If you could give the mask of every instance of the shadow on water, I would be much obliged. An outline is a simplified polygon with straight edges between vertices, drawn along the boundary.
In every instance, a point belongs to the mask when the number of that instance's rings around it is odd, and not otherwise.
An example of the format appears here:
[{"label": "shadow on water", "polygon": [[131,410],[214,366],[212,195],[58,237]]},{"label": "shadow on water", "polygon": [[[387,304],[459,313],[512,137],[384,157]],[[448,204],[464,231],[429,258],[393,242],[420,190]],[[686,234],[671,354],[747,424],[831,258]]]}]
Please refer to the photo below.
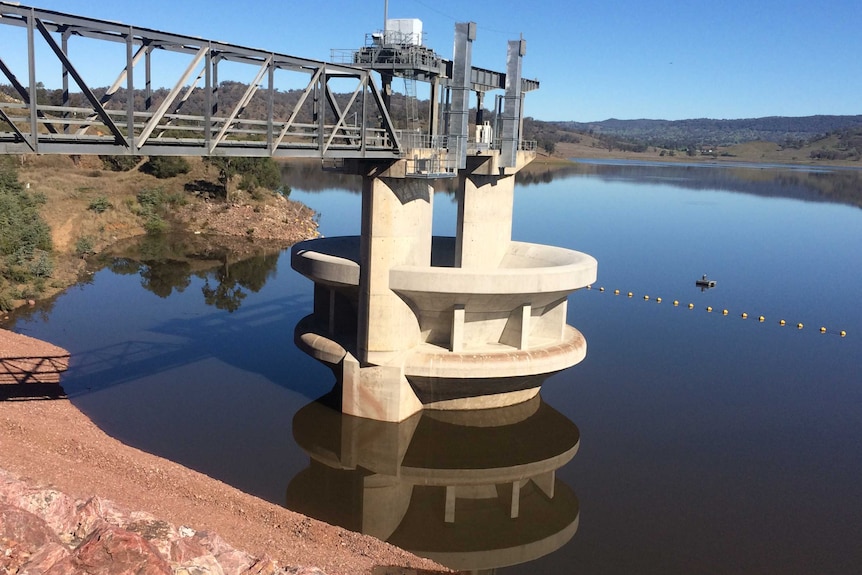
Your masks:
[{"label": "shadow on water", "polygon": [[520,405],[490,410],[454,412],[424,411],[401,423],[389,423],[348,416],[334,408],[331,394],[300,409],[293,419],[294,440],[310,458],[309,466],[294,477],[286,488],[287,507],[342,527],[374,536],[458,570],[486,570],[528,562],[558,550],[574,536],[579,524],[579,501],[570,487],[556,477],[556,471],[575,457],[580,439],[579,429],[570,420],[537,397]]},{"label": "shadow on water", "polygon": [[[229,318],[217,313],[189,318],[174,318],[152,326],[149,331],[166,337],[156,340],[128,340],[74,354],[74,368],[64,379],[72,397],[116,386],[212,358],[245,371],[262,375],[274,383],[291,387],[292,379],[284,375],[297,372],[287,354],[277,352],[293,345],[292,330],[280,330],[276,328],[290,322],[291,317],[305,311],[304,304],[286,298],[261,304],[244,306]],[[248,342],[261,342],[250,346]],[[236,340],[245,342],[240,346]]]},{"label": "shadow on water", "polygon": [[278,261],[283,249],[282,245],[189,234],[138,237],[114,245],[91,264],[89,281],[103,269],[119,276],[138,275],[142,288],[163,299],[185,292],[193,285],[200,290],[200,301],[214,309],[211,313],[171,316],[147,327],[148,336],[121,339],[105,338],[107,345],[76,351],[73,357],[73,369],[62,377],[71,397],[116,386],[210,358],[214,358],[245,371],[262,375],[278,385],[289,385],[285,374],[297,372],[284,350],[293,348],[292,329],[278,329],[307,312],[305,299],[292,297],[246,303],[247,295],[261,291],[266,283],[275,277]]}]

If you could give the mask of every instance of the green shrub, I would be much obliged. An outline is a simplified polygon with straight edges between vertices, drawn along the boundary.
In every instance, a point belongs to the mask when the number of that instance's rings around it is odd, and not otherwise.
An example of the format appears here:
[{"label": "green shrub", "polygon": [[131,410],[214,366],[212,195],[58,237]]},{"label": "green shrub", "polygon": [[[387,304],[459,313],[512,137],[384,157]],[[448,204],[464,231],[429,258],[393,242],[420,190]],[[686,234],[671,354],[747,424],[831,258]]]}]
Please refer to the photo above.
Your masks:
[{"label": "green shrub", "polygon": [[164,217],[169,209],[187,204],[187,199],[183,193],[167,193],[160,188],[144,189],[137,194],[138,208],[132,208],[133,213],[143,218],[145,231],[149,234],[157,234],[168,230],[168,223]]},{"label": "green shrub", "polygon": [[99,196],[91,201],[87,209],[94,211],[98,213],[102,213],[109,209],[111,209],[115,206],[104,196]]},{"label": "green shrub", "polygon": [[88,236],[80,236],[76,241],[75,248],[75,252],[78,256],[83,257],[95,253],[94,246],[94,241],[92,237]]},{"label": "green shrub", "polygon": [[53,261],[46,252],[42,252],[30,263],[30,273],[35,277],[39,279],[49,277],[53,274]]},{"label": "green shrub", "polygon": [[278,163],[269,157],[256,158],[242,157],[211,157],[204,158],[204,163],[208,166],[213,166],[219,171],[218,180],[225,192],[227,199],[228,185],[234,176],[240,175],[241,179],[238,187],[253,194],[257,188],[263,188],[271,190],[277,189],[281,184],[281,171]]},{"label": "green shrub", "polygon": [[117,172],[124,172],[133,169],[140,161],[140,156],[114,155],[101,155],[99,157],[105,169]]},{"label": "green shrub", "polygon": [[25,284],[20,289],[26,291],[44,289],[44,279],[53,273],[52,243],[50,229],[39,213],[39,206],[45,202],[44,194],[32,194],[19,183],[15,164],[9,156],[0,157],[0,285],[10,286],[3,289],[4,302],[2,307],[11,306],[11,300],[16,299],[14,285]]},{"label": "green shrub", "polygon": [[45,290],[44,279],[36,279],[32,284],[24,284],[14,295],[16,299],[29,299],[39,297]]},{"label": "green shrub", "polygon": [[177,192],[166,195],[165,202],[172,207],[178,207],[185,206],[188,202],[187,198],[183,193]]},{"label": "green shrub", "polygon": [[144,210],[154,210],[162,206],[167,197],[164,191],[160,188],[155,188],[151,189],[144,189],[136,195],[138,202]]},{"label": "green shrub", "polygon": [[156,156],[150,158],[141,168],[142,172],[147,173],[161,179],[171,178],[190,172],[190,166],[187,160],[183,157],[169,156]]},{"label": "green shrub", "polygon": [[144,223],[144,228],[148,234],[158,234],[166,231],[168,224],[159,214],[151,214]]}]

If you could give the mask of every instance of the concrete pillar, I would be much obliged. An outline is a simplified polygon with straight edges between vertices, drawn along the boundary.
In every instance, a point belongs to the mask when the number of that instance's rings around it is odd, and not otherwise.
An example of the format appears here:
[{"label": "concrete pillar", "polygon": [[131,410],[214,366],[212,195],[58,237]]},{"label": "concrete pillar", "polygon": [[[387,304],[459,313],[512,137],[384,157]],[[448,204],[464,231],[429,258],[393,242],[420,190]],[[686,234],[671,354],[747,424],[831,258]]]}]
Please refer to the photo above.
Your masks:
[{"label": "concrete pillar", "polygon": [[445,486],[445,496],[444,519],[445,523],[454,523],[455,519],[456,491],[455,486]]},{"label": "concrete pillar", "polygon": [[514,519],[519,517],[520,497],[520,489],[521,485],[519,480],[515,480],[512,484],[512,488],[510,504],[510,518]]},{"label": "concrete pillar", "polygon": [[535,485],[550,499],[554,499],[555,485],[555,470],[552,470],[534,477],[532,479]]},{"label": "concrete pillar", "polygon": [[500,338],[500,343],[506,344],[521,350],[525,350],[529,348],[529,342],[531,331],[532,306],[529,304],[523,304],[511,313],[502,334]]},{"label": "concrete pillar", "polygon": [[461,176],[458,192],[458,213],[457,217],[455,267],[476,269],[493,269],[497,268],[508,249],[511,238],[515,177],[511,176],[480,175],[473,172]]},{"label": "concrete pillar", "polygon": [[464,345],[465,306],[463,304],[459,304],[454,307],[453,312],[450,333],[450,343],[449,350],[453,352],[462,352]]},{"label": "concrete pillar", "polygon": [[363,182],[361,252],[358,340],[358,359],[364,364],[384,365],[397,358],[400,353],[420,343],[420,332],[417,318],[408,305],[389,288],[389,273],[392,267],[402,265],[431,266],[431,231],[433,190],[425,180],[365,177]]}]

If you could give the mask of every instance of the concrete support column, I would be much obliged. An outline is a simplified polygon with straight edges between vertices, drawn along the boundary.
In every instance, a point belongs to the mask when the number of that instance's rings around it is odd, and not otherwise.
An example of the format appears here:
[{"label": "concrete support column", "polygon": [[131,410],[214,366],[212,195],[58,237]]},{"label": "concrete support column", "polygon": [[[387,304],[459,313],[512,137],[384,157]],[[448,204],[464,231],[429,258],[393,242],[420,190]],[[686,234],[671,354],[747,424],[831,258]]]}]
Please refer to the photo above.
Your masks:
[{"label": "concrete support column", "polygon": [[535,485],[550,499],[554,499],[555,485],[555,470],[552,470],[534,477],[532,479]]},{"label": "concrete support column", "polygon": [[531,330],[532,305],[528,304],[524,304],[512,312],[507,322],[500,339],[500,343],[506,344],[521,350],[528,349]]},{"label": "concrete support column", "polygon": [[510,503],[510,518],[514,519],[519,517],[520,497],[520,489],[521,485],[519,481],[515,480],[512,484],[511,498]]},{"label": "concrete support column", "polygon": [[453,352],[462,352],[464,345],[465,306],[463,304],[459,304],[454,307],[453,311],[450,334],[450,343],[449,350]]},{"label": "concrete support column", "polygon": [[456,235],[455,267],[477,269],[497,269],[511,242],[515,176],[478,175],[474,173],[462,175],[458,191],[458,209]]},{"label": "concrete support column", "polygon": [[391,268],[401,265],[430,266],[431,254],[432,188],[424,180],[365,177],[363,182],[361,252],[358,339],[358,358],[362,364],[386,365],[398,360],[401,353],[420,343],[420,332],[418,320],[409,306],[389,288],[389,276]]},{"label": "concrete support column", "polygon": [[456,491],[455,486],[445,486],[445,498],[444,519],[445,523],[454,523],[455,519]]}]

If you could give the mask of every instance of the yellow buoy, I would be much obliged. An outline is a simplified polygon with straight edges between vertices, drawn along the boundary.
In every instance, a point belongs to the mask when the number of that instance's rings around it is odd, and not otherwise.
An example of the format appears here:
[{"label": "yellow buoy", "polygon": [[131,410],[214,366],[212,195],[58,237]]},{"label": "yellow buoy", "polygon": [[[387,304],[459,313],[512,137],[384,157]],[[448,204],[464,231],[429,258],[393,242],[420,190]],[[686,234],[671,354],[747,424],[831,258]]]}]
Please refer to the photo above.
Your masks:
[{"label": "yellow buoy", "polygon": [[616,289],[614,292],[615,295],[619,295],[620,291],[619,289]]},{"label": "yellow buoy", "polygon": [[707,306],[706,310],[711,313],[713,308],[711,306]]},{"label": "yellow buoy", "polygon": [[604,287],[600,287],[599,290],[600,292],[604,292],[605,290],[605,288]]},{"label": "yellow buoy", "polygon": [[724,309],[722,313],[726,316],[729,313],[727,309]]},{"label": "yellow buoy", "polygon": [[786,323],[784,319],[780,319],[782,320],[779,320],[779,325],[784,326]]},{"label": "yellow buoy", "polygon": [[587,285],[586,288],[587,289],[589,290],[593,288],[592,287],[591,285]]},{"label": "yellow buoy", "polygon": [[826,327],[825,326],[821,326],[820,328],[820,332],[822,333],[826,333],[827,331]]},{"label": "yellow buoy", "polygon": [[694,304],[693,303],[689,303],[688,306],[689,309],[693,309],[694,308]]},{"label": "yellow buoy", "polygon": [[643,298],[645,301],[648,300],[649,300],[649,296],[648,295],[644,295]]},{"label": "yellow buoy", "polygon": [[802,323],[798,323],[797,326],[798,329],[802,329],[804,327]]},{"label": "yellow buoy", "polygon": [[765,317],[761,315],[762,316],[758,316],[760,317],[758,318],[760,322],[764,322],[765,321]]},{"label": "yellow buoy", "polygon": [[748,315],[746,312],[743,312],[741,315],[742,318],[745,319],[749,316]]},{"label": "yellow buoy", "polygon": [[842,330],[839,333],[841,337],[845,337],[846,335],[846,331]]},{"label": "yellow buoy", "polygon": [[656,300],[657,303],[661,303],[662,299],[661,297],[657,297]]},{"label": "yellow buoy", "polygon": [[628,294],[627,294],[629,298],[633,297],[633,293],[632,292],[628,292]]},{"label": "yellow buoy", "polygon": [[679,301],[678,300],[674,300],[673,303],[674,306],[678,306],[679,305]]}]

